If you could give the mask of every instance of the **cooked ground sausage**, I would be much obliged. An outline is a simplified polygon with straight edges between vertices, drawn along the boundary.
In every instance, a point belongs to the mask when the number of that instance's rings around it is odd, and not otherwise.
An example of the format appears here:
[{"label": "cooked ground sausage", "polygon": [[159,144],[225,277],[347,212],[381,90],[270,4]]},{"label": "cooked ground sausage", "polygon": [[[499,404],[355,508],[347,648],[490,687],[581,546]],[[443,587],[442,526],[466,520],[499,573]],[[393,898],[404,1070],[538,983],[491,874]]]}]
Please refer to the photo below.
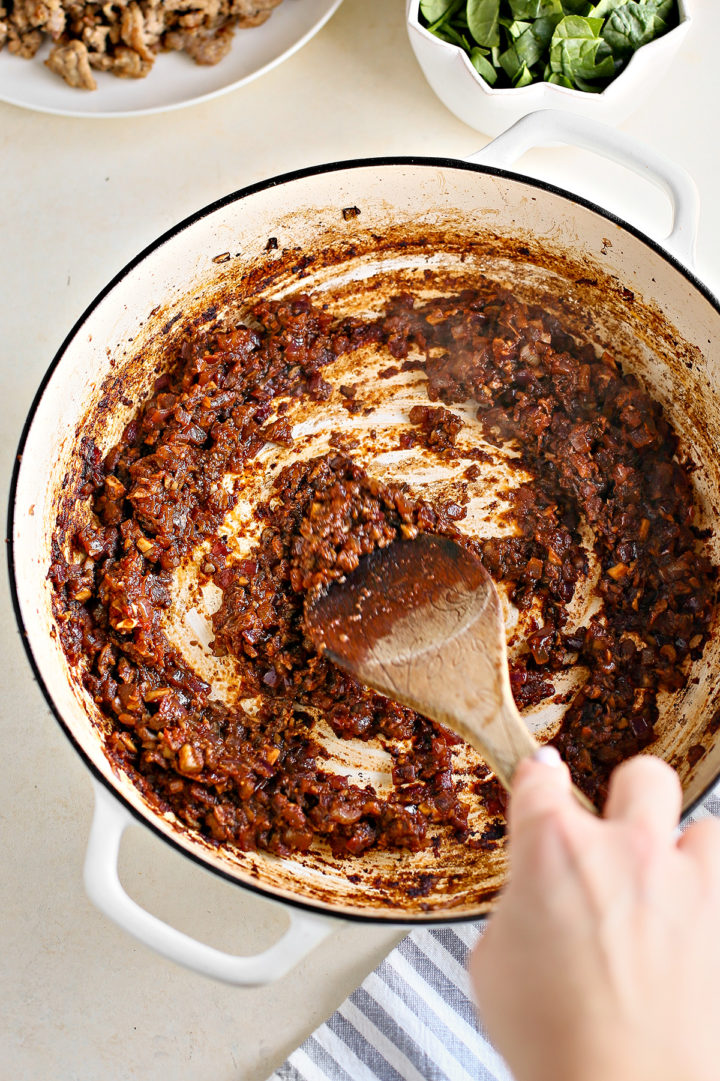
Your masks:
[{"label": "cooked ground sausage", "polygon": [[157,53],[163,51],[184,51],[199,65],[215,65],[230,51],[234,29],[261,25],[282,0],[117,0],[113,3],[78,0],[4,0],[0,7],[0,49],[6,44],[12,54],[31,59],[48,37],[53,43],[46,65],[74,88],[93,90],[98,88],[92,70],[107,71],[120,78],[143,78],[151,71]]}]

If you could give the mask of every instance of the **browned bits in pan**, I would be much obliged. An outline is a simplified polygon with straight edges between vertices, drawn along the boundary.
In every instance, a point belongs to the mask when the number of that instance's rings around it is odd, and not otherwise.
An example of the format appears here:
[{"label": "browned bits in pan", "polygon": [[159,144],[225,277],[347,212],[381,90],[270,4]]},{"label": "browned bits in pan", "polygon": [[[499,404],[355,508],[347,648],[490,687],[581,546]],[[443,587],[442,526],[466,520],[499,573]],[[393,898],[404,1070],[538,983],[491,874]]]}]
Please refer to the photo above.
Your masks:
[{"label": "browned bits in pan", "polygon": [[[84,683],[108,720],[107,750],[161,805],[218,842],[286,854],[325,840],[337,855],[355,856],[372,847],[420,849],[432,833],[449,831],[482,849],[501,839],[504,797],[481,769],[461,790],[453,773],[455,735],[361,686],[315,653],[303,631],[305,598],[354,568],[366,552],[423,531],[453,536],[476,551],[517,607],[539,615],[511,671],[511,686],[520,708],[554,697],[557,675],[578,664],[587,676],[569,700],[557,741],[581,789],[600,800],[614,764],[652,742],[659,692],[683,687],[690,659],[702,652],[714,603],[715,573],[696,528],[689,472],[678,459],[678,442],[659,406],[613,358],[576,342],[549,314],[488,287],[416,307],[410,296],[397,297],[380,319],[336,319],[304,297],[256,304],[252,324],[207,337],[191,331],[148,400],[104,459],[90,442],[82,446],[83,471],[76,497],[89,501],[96,517],[63,548],[65,521],[58,522],[51,575],[60,637],[71,665],[82,665]],[[331,439],[329,453],[289,464],[275,478],[270,500],[256,509],[260,541],[240,560],[223,540],[223,522],[236,497],[221,479],[240,470],[267,445],[295,446],[287,405],[293,399],[324,401],[334,393],[327,376],[336,358],[369,343],[387,350],[397,362],[384,372],[422,371],[429,401],[412,409],[405,435],[441,460],[460,458],[455,499],[419,500],[406,486],[374,480],[352,459],[353,440]],[[167,639],[162,622],[174,569],[203,542],[202,571],[223,593],[214,621],[216,653],[233,656],[243,694],[260,696],[257,713],[219,702]],[[532,480],[517,487],[504,514],[512,533],[480,540],[461,532],[467,483],[477,480],[488,453],[461,445],[463,420],[448,407],[473,400],[489,442],[511,441]],[[319,713],[339,738],[381,739],[393,755],[392,791],[384,797],[323,768],[324,753],[313,735]],[[585,626],[572,625],[568,607],[590,561],[579,532],[583,520],[592,532],[601,607]],[[472,801],[481,801],[493,820],[478,836],[467,823]],[[343,386],[338,396],[351,405],[362,388]]]}]

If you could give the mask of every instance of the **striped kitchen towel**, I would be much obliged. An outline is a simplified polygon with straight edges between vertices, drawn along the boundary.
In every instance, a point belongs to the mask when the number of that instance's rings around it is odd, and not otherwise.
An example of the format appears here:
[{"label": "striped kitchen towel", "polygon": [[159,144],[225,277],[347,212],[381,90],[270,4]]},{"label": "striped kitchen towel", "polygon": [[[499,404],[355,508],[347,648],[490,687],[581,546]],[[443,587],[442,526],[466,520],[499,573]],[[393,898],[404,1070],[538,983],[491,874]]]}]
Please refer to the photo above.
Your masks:
[{"label": "striped kitchen towel", "polygon": [[[481,933],[480,924],[458,924],[438,929],[417,929],[410,933],[325,1023],[321,1025],[268,1081],[512,1081],[512,1075],[485,1035],[475,1013],[466,963],[469,952]],[[684,825],[711,814],[720,817],[720,790],[719,786]]]}]

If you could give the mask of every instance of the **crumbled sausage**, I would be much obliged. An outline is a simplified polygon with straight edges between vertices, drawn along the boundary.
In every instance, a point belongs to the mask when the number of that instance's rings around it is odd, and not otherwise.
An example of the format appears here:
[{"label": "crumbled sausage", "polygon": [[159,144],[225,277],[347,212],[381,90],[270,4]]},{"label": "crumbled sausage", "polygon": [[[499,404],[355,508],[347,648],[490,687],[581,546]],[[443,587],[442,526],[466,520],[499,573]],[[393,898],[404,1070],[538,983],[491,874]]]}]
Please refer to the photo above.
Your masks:
[{"label": "crumbled sausage", "polygon": [[47,66],[74,88],[97,89],[91,69],[106,71],[123,78],[143,78],[150,70],[159,51],[185,51],[197,64],[215,65],[229,52],[235,29],[261,25],[282,0],[125,0],[115,3],[68,0],[16,0],[0,6],[0,50],[7,41],[10,52],[28,59],[33,57],[47,35],[55,44],[46,62]]}]

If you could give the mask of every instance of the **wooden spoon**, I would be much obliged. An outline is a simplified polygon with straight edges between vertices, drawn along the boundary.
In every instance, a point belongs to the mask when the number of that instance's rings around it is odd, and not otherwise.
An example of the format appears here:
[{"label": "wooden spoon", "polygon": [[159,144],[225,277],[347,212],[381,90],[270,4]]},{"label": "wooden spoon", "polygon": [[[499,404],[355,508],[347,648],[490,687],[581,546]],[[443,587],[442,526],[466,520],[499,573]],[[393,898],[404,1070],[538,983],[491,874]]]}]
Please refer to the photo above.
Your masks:
[{"label": "wooden spoon", "polygon": [[[423,534],[413,541],[398,541],[363,558],[358,568],[312,601],[305,613],[307,632],[319,650],[361,682],[451,728],[479,752],[506,789],[520,760],[533,755],[539,745],[526,727],[514,703],[510,687],[503,616],[497,590],[479,558],[448,538]],[[588,799],[575,788],[575,794],[586,808],[596,811]]]}]

